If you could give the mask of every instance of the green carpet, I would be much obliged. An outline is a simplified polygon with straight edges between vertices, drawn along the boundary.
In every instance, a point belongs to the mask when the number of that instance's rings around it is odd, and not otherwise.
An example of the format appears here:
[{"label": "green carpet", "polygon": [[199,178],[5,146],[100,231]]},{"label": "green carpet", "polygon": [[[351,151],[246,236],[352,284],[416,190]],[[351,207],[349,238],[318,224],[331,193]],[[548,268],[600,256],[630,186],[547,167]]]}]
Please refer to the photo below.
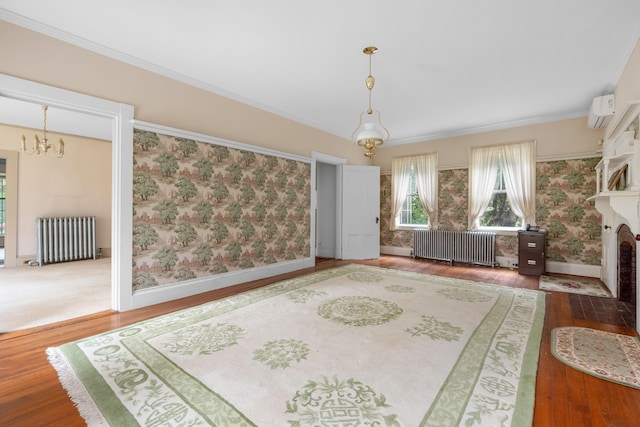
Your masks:
[{"label": "green carpet", "polygon": [[375,425],[380,426],[524,426],[532,423],[536,372],[544,314],[544,293],[360,265],[350,265],[303,276],[47,350],[49,357],[68,393],[89,425],[101,423],[106,425],[327,426]]},{"label": "green carpet", "polygon": [[593,376],[635,388],[640,389],[640,340],[634,336],[618,334],[588,328],[576,327],[560,327],[552,330],[552,352],[556,358],[569,366]]}]

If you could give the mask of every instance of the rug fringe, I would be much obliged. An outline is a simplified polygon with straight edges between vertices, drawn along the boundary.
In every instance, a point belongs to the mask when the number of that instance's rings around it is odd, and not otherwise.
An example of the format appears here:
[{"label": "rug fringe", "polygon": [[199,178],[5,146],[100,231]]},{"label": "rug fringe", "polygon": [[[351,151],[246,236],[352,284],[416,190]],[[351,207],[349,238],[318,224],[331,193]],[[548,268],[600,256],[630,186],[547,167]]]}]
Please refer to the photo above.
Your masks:
[{"label": "rug fringe", "polygon": [[57,372],[60,382],[80,414],[84,419],[88,426],[107,426],[109,425],[82,383],[74,373],[73,369],[59,349],[51,347],[46,350],[49,362]]}]

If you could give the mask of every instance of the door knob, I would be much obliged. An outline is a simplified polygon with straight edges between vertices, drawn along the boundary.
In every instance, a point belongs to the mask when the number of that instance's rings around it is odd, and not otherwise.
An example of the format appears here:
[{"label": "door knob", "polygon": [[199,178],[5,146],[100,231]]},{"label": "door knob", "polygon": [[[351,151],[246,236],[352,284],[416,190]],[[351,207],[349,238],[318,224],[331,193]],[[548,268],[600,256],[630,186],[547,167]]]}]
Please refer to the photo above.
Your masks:
[{"label": "door knob", "polygon": [[380,223],[379,222],[379,217],[376,217],[376,224]]}]

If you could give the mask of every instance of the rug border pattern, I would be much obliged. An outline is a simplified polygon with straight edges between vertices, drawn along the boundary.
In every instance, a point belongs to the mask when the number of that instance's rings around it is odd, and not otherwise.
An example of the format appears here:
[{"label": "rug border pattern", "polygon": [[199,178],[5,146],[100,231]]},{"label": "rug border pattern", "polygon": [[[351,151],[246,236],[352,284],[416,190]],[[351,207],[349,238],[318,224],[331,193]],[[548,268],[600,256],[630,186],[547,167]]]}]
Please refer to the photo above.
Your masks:
[{"label": "rug border pattern", "polygon": [[[534,348],[539,349],[544,319],[544,292],[518,288],[512,288],[462,279],[455,279],[407,271],[355,264],[350,264],[286,280],[219,300],[213,301],[215,308],[204,309],[205,306],[211,306],[211,302],[137,323],[149,326],[155,322],[160,325],[131,339],[124,338],[120,341],[136,353],[144,352],[153,363],[146,366],[151,372],[159,368],[165,375],[168,368],[173,375],[181,376],[185,387],[174,391],[180,395],[201,397],[188,402],[200,401],[202,405],[189,405],[209,423],[218,425],[220,413],[233,413],[240,425],[255,425],[222,397],[202,384],[168,361],[146,343],[148,339],[192,322],[197,317],[204,319],[251,304],[262,299],[288,292],[331,277],[341,276],[353,271],[363,270],[397,274],[406,278],[424,280],[426,275],[431,282],[450,285],[463,286],[467,283],[487,287],[499,294],[498,301],[491,311],[489,323],[481,322],[481,328],[473,334],[476,338],[485,333],[480,329],[492,330],[491,324],[495,326],[503,322],[507,313],[515,311],[522,307],[520,299],[535,300],[534,309],[530,317],[531,327],[524,349]],[[512,425],[530,422],[533,416],[535,381],[539,351],[528,351],[521,355],[521,380],[518,388]],[[75,346],[79,343],[109,335],[128,329],[135,325],[130,325],[88,338],[47,350],[51,361],[58,371],[62,383],[68,391],[76,386],[63,379],[66,362],[60,359],[69,358],[82,361],[83,369],[91,364]],[[458,423],[463,419],[472,391],[465,397],[456,391],[460,381],[455,377],[455,369],[431,407],[427,411],[421,425],[431,425],[429,421],[430,414],[437,412],[440,405],[448,411],[452,401],[459,416]],[[456,364],[479,365],[486,362],[486,357],[495,340],[481,346],[471,338]],[[91,397],[107,390],[122,407],[126,408],[113,393],[107,383],[99,382],[87,384],[86,391]],[[70,394],[84,417],[92,417],[91,403]],[[118,419],[102,411],[108,424],[123,425],[124,419]],[[162,326],[162,319],[170,315],[174,320]],[[181,314],[190,315],[179,321]],[[480,359],[478,353],[484,355]]]},{"label": "rug border pattern", "polygon": [[636,372],[640,372],[640,360],[634,360],[628,357],[632,349],[629,341],[634,341],[636,349],[640,347],[640,339],[634,336],[614,333],[589,328],[574,326],[555,327],[551,332],[551,351],[556,359],[570,367],[584,373],[601,379],[607,381],[637,389],[640,389],[640,384],[634,384],[605,375],[594,370],[590,370],[572,361],[574,357],[572,349],[560,350],[556,347],[561,335],[567,333],[571,330],[575,330],[594,331],[598,333],[608,334],[616,337],[630,363],[634,364],[633,369]]}]

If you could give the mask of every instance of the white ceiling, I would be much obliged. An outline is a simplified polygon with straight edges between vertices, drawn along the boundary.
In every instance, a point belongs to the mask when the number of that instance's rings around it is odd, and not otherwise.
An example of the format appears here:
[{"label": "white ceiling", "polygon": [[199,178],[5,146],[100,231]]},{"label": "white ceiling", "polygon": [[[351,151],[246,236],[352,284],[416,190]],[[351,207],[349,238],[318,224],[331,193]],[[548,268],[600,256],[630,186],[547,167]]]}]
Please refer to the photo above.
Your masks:
[{"label": "white ceiling", "polygon": [[466,0],[455,1],[413,0],[328,0],[312,2],[297,0],[180,0],[111,0],[107,1],[65,0],[0,0],[0,18],[249,104],[348,139],[357,124],[359,113],[367,108],[367,90],[363,82],[368,73],[368,59],[361,50],[373,44],[380,50],[373,58],[373,74],[377,80],[373,93],[373,107],[381,111],[383,122],[390,131],[392,143],[402,143],[582,116],[586,115],[593,97],[611,93],[640,35],[640,0]]}]

